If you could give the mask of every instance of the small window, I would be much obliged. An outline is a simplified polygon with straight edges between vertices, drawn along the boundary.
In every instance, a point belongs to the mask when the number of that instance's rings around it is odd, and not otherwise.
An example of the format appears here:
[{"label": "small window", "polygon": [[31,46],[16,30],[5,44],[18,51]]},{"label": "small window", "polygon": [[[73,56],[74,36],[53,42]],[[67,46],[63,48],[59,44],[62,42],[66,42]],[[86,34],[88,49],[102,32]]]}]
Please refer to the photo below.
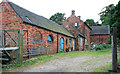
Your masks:
[{"label": "small window", "polygon": [[47,39],[48,42],[52,42],[53,41],[52,36],[49,35]]},{"label": "small window", "polygon": [[83,42],[82,38],[80,38],[80,46],[82,46]]},{"label": "small window", "polygon": [[75,26],[79,26],[79,25],[78,21],[76,24],[75,22]]},{"label": "small window", "polygon": [[87,46],[87,39],[85,39],[85,43]]},{"label": "small window", "polygon": [[33,22],[27,17],[26,15],[26,19],[31,22]]},{"label": "small window", "polygon": [[66,40],[66,46],[67,44],[67,38]]},{"label": "small window", "polygon": [[73,44],[72,43],[71,39],[69,39],[69,45]]}]

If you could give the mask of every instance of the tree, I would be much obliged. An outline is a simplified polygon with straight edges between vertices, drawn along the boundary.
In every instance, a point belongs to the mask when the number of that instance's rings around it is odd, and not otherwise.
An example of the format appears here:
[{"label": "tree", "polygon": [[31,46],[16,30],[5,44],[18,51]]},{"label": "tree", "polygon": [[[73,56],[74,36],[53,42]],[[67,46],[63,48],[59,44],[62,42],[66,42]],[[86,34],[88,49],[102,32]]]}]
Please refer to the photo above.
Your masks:
[{"label": "tree", "polygon": [[102,25],[111,25],[111,17],[114,11],[114,6],[115,8],[114,4],[111,4],[107,6],[102,9],[102,12],[99,13],[101,22],[102,22]]},{"label": "tree", "polygon": [[111,25],[112,23],[111,28],[115,26],[117,27],[117,36],[119,40],[117,41],[120,41],[120,0],[116,6],[115,5],[114,11],[111,18],[112,19],[111,22],[112,20]]},{"label": "tree", "polygon": [[50,17],[50,21],[51,20],[59,24],[60,25],[62,25],[62,21],[66,20],[65,14],[63,13],[59,13],[59,12],[55,14]]},{"label": "tree", "polygon": [[85,22],[90,24],[90,26],[96,26],[98,24],[96,23],[95,23],[93,19],[87,19]]},{"label": "tree", "polygon": [[120,20],[120,11],[119,13],[120,9],[120,0],[116,6],[112,5],[114,4],[107,5],[109,6],[104,7],[101,13],[99,13],[100,17],[100,19],[102,22],[101,26],[102,25],[110,25],[111,35],[112,33],[113,27],[115,27],[116,25],[117,29],[117,36],[118,40],[116,41],[120,41],[120,22],[119,24]]}]

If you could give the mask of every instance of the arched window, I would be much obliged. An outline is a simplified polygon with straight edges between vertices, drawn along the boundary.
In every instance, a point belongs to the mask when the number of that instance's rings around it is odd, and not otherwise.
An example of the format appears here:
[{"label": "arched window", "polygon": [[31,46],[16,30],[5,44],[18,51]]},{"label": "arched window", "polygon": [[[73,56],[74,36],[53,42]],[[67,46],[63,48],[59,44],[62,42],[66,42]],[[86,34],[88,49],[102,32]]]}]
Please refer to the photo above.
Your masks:
[{"label": "arched window", "polygon": [[52,36],[50,34],[47,39],[48,42],[52,42],[53,40]]},{"label": "arched window", "polygon": [[34,33],[33,37],[37,39],[41,39],[42,41],[42,34],[38,31],[34,32]]}]

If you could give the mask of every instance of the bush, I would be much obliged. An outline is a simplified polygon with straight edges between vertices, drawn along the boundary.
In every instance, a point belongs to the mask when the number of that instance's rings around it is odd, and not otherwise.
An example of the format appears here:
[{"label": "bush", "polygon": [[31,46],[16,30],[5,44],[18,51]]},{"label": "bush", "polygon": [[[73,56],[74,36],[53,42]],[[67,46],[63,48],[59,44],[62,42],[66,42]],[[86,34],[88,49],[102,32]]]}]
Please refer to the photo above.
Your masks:
[{"label": "bush", "polygon": [[109,44],[98,44],[100,45],[96,45],[95,48],[96,52],[98,50],[108,49],[106,48],[111,48],[111,45]]},{"label": "bush", "polygon": [[101,45],[105,48],[111,48],[111,45],[109,44],[103,44]]},{"label": "bush", "polygon": [[99,45],[95,47],[97,52],[98,49],[99,50],[103,50],[104,48],[105,47]]},{"label": "bush", "polygon": [[66,52],[69,52],[69,48],[66,48]]}]

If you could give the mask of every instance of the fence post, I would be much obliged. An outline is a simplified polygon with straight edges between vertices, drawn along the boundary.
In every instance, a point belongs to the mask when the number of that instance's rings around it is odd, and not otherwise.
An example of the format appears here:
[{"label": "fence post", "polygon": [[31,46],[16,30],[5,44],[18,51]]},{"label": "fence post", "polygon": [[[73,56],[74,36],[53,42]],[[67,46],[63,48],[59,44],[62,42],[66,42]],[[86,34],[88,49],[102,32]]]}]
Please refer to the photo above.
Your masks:
[{"label": "fence post", "polygon": [[19,62],[22,62],[23,60],[23,30],[20,29],[19,36]]},{"label": "fence post", "polygon": [[117,27],[114,27],[113,29],[113,33],[112,46],[112,70],[116,72],[117,72],[117,39],[116,41],[117,35]]}]

